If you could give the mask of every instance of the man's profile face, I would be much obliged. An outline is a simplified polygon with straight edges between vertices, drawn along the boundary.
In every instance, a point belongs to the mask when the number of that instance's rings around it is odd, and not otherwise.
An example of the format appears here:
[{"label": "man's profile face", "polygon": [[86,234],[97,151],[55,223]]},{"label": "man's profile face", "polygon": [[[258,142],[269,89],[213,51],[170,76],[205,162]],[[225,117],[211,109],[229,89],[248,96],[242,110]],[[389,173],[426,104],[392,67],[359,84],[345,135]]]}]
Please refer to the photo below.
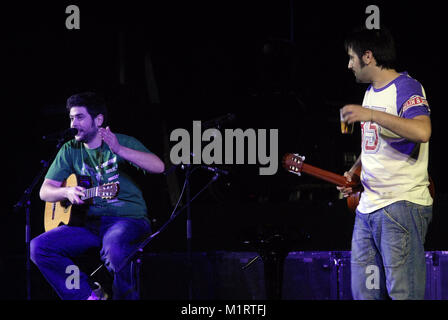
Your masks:
[{"label": "man's profile face", "polygon": [[85,107],[79,106],[73,106],[70,110],[70,128],[77,128],[78,132],[75,137],[75,140],[80,142],[87,143],[91,141],[96,135],[98,131],[98,127],[97,120],[99,116],[97,118],[93,119]]},{"label": "man's profile face", "polygon": [[367,81],[365,74],[365,65],[361,59],[358,56],[352,49],[353,48],[349,48],[347,53],[348,53],[349,58],[348,69],[350,69],[353,73],[356,79],[356,82],[361,83],[369,82]]}]

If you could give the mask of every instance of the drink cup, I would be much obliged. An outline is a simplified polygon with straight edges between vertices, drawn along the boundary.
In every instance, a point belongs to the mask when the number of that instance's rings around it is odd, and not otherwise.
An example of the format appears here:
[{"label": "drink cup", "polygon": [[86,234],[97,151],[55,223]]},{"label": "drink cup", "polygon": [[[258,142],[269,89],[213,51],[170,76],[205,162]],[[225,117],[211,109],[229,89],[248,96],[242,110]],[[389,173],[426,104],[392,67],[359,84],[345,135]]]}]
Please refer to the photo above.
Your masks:
[{"label": "drink cup", "polygon": [[341,133],[344,134],[352,134],[353,132],[354,127],[354,123],[352,123],[350,124],[345,121],[342,113],[342,109],[340,109],[340,115]]}]

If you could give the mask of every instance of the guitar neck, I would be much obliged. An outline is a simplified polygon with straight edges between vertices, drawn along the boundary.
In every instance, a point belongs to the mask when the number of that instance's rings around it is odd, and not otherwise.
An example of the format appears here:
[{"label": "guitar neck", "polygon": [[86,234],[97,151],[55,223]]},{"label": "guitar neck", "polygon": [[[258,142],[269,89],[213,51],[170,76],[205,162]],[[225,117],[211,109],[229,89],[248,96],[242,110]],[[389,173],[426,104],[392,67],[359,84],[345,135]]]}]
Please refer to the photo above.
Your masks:
[{"label": "guitar neck", "polygon": [[308,164],[303,162],[302,167],[302,172],[304,172],[308,174],[318,178],[334,184],[339,186],[354,185],[354,183],[347,183],[347,181],[345,177],[326,170],[321,169]]},{"label": "guitar neck", "polygon": [[98,187],[94,187],[85,190],[85,196],[81,197],[81,200],[87,200],[91,198],[96,197],[98,192]]}]

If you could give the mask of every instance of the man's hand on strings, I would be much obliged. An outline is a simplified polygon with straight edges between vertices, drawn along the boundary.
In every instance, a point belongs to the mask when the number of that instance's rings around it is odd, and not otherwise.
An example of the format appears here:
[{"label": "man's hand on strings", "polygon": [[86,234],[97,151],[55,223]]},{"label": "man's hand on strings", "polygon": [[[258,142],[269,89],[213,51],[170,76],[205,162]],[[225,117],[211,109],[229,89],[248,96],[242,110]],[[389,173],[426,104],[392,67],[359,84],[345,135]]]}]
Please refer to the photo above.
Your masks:
[{"label": "man's hand on strings", "polygon": [[85,188],[84,188],[80,186],[75,186],[73,187],[66,187],[65,190],[65,197],[73,204],[84,204],[84,201],[80,199],[84,196],[85,196]]},{"label": "man's hand on strings", "polygon": [[[337,186],[336,188],[342,193],[344,198],[346,198],[350,196],[354,191],[352,187],[350,186]],[[352,172],[348,171],[344,173],[344,177],[346,178],[347,182],[348,183],[352,182],[353,174]]]}]

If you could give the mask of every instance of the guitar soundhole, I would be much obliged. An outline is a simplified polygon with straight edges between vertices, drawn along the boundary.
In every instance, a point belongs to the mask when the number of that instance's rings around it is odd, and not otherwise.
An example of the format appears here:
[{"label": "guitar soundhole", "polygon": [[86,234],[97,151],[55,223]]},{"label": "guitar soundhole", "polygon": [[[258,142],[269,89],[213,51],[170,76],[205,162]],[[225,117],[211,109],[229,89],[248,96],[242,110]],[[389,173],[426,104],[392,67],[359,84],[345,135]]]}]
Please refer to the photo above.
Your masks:
[{"label": "guitar soundhole", "polygon": [[66,200],[63,200],[60,202],[62,207],[64,208],[64,212],[67,212],[67,209],[70,207],[71,203],[68,199],[64,199]]},{"label": "guitar soundhole", "polygon": [[79,185],[87,189],[90,188],[92,188],[92,184],[91,180],[89,176],[84,176],[80,175],[79,177],[78,175],[78,185]]}]

